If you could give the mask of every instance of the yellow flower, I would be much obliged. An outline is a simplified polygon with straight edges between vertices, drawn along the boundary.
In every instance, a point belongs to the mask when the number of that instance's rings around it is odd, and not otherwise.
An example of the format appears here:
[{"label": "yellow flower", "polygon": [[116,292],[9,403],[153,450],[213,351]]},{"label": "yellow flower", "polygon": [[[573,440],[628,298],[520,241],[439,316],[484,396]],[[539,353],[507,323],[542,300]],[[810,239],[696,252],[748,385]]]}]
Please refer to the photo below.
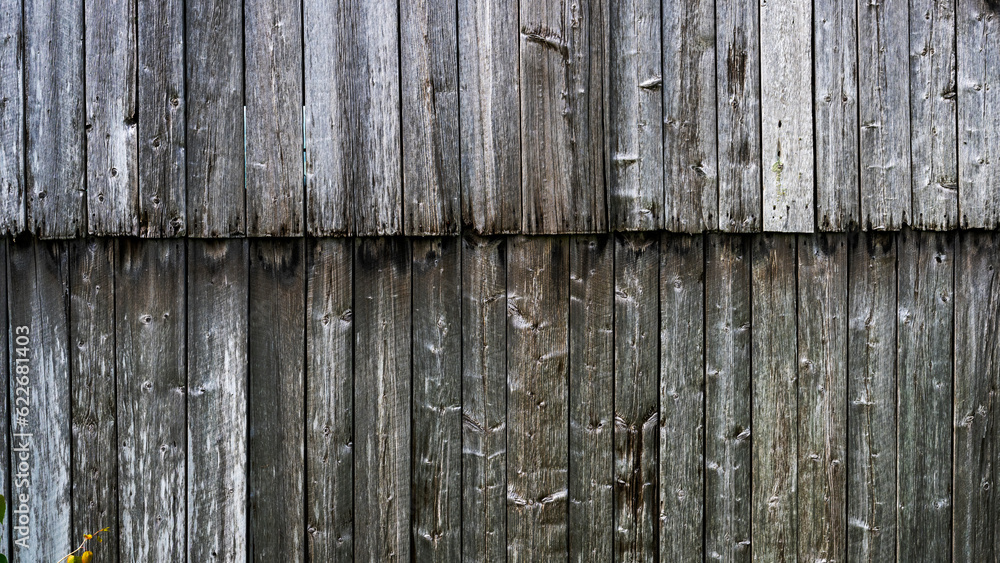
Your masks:
[{"label": "yellow flower", "polygon": [[67,563],[77,563],[77,557],[73,555],[69,555],[67,559]]},{"label": "yellow flower", "polygon": [[81,563],[91,563],[91,562],[93,558],[93,553],[90,551],[86,551],[82,554],[81,559]]},{"label": "yellow flower", "polygon": [[94,538],[93,537],[91,534],[85,534],[84,537],[86,540],[90,540]]}]

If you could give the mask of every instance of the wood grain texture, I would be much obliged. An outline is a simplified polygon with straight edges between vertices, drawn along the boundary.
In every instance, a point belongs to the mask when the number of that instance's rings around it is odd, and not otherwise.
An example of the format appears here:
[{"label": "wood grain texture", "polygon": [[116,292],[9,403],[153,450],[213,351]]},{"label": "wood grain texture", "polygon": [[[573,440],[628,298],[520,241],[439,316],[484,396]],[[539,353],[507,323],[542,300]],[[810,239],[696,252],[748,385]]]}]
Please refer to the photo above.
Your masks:
[{"label": "wood grain texture", "polygon": [[354,307],[353,296],[353,240],[327,237],[323,239],[307,239],[306,318],[306,504],[308,561],[351,561],[353,556],[353,487],[354,483],[353,366]]},{"label": "wood grain texture", "polygon": [[563,233],[603,231],[607,225],[604,174],[604,133],[603,120],[605,60],[605,9],[602,0],[519,0],[521,141],[522,233]]},{"label": "wood grain texture", "polygon": [[[242,5],[221,0],[187,0],[185,4],[185,24],[184,43],[186,114],[181,112],[173,96],[169,102],[178,113],[167,112],[169,116],[185,115],[186,198],[187,234],[198,237],[224,237],[246,234],[244,70],[243,15]],[[154,100],[155,122],[161,136],[161,144],[172,137],[172,118],[163,118],[161,96],[182,95],[175,90],[174,78],[162,64],[160,72],[166,74],[150,95]],[[162,179],[171,169],[164,161],[155,177]]]},{"label": "wood grain texture", "polygon": [[408,561],[411,557],[412,408],[411,357],[411,261],[408,240],[400,238],[364,238],[355,241],[355,357],[354,414],[356,442],[354,502],[355,508],[355,557],[369,561]]},{"label": "wood grain texture", "polygon": [[17,233],[25,229],[25,200],[24,153],[25,147],[24,128],[23,35],[22,0],[0,0],[0,101],[0,187],[0,233]]},{"label": "wood grain texture", "polygon": [[578,562],[613,560],[614,526],[614,443],[613,439],[614,403],[614,237],[597,235],[574,237],[569,242],[570,261],[569,280],[569,368],[570,372],[569,397],[569,560]]},{"label": "wood grain texture", "polygon": [[705,413],[705,559],[728,561],[750,561],[752,557],[751,542],[751,476],[752,462],[751,417],[752,411],[751,388],[751,239],[747,237],[710,235],[705,240]]},{"label": "wood grain texture", "polygon": [[569,249],[566,239],[553,237],[511,237],[507,242],[507,418],[508,422],[507,491],[507,561],[514,562],[563,558],[567,556],[568,510],[569,415],[568,410],[568,289]]},{"label": "wood grain texture", "polygon": [[403,211],[404,229],[407,235],[452,234],[460,229],[461,179],[459,145],[459,94],[457,22],[457,3],[453,1],[433,0],[418,0],[400,11],[402,136],[402,170],[404,189]]},{"label": "wood grain texture", "polygon": [[188,486],[187,559],[227,562],[245,562],[247,558],[247,524],[246,511],[248,496],[247,471],[248,437],[248,295],[249,263],[247,240],[192,240],[187,242],[188,354],[187,468]]},{"label": "wood grain texture", "polygon": [[185,280],[185,246],[182,240],[154,240],[118,239],[115,261],[115,306],[120,535],[119,559],[126,561],[176,561],[185,557],[186,525],[187,455],[185,412],[187,403]]},{"label": "wood grain texture", "polygon": [[664,234],[660,239],[659,290],[660,333],[659,416],[659,541],[660,561],[702,560],[704,551],[705,397],[705,321],[704,258],[703,237],[680,236]]}]

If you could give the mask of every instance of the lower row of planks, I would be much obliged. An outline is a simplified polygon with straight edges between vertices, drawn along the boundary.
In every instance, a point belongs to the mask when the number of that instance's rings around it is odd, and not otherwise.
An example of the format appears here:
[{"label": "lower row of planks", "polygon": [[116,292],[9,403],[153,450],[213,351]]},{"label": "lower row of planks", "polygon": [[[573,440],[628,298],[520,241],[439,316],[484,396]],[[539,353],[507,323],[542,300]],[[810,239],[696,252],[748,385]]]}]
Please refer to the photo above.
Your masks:
[{"label": "lower row of planks", "polygon": [[[108,525],[114,531],[100,547],[101,561],[547,561],[844,560],[891,561],[985,561],[1000,558],[1000,501],[994,493],[1000,456],[997,421],[1000,235],[985,232],[935,233],[905,231],[893,234],[813,235],[615,235],[560,237],[303,239],[7,241],[0,245],[7,283],[0,283],[5,395],[0,401],[6,414],[27,393],[30,412],[2,417],[0,480],[9,499],[28,495],[30,540],[24,548],[8,519],[0,547],[15,563],[56,560],[86,533]],[[32,433],[28,483],[19,479],[16,431]],[[15,371],[29,357],[27,379]]]}]

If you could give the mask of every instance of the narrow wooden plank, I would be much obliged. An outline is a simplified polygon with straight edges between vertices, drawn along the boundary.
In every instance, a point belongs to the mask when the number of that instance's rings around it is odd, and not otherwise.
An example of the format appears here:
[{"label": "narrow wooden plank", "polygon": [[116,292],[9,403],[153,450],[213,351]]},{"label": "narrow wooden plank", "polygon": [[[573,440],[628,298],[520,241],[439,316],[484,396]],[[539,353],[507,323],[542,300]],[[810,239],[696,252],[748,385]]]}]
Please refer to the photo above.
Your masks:
[{"label": "narrow wooden plank", "polygon": [[801,515],[798,522],[798,559],[802,561],[844,561],[846,557],[847,396],[848,272],[846,234],[834,233],[799,237],[797,255],[798,300],[797,323],[798,372],[797,512]]},{"label": "narrow wooden plank", "polygon": [[186,216],[186,153],[185,28],[184,23],[185,9],[183,0],[137,0],[138,26],[138,77],[139,231],[141,235],[152,237],[182,236],[187,233]]},{"label": "narrow wooden plank", "polygon": [[246,165],[246,230],[250,236],[302,236],[304,220],[303,152],[303,44],[302,7],[300,3],[281,0],[246,0],[244,4],[244,24]]},{"label": "narrow wooden plank", "polygon": [[39,241],[26,237],[9,244],[8,297],[10,360],[13,372],[9,390],[11,477],[7,522],[10,526],[11,551],[6,554],[15,562],[47,560],[52,553],[68,553],[72,541],[71,504],[71,421],[68,281],[68,254],[64,243]]},{"label": "narrow wooden plank", "polygon": [[4,100],[0,107],[0,233],[17,233],[25,229],[24,118],[23,46],[22,0],[0,0],[0,100]]},{"label": "narrow wooden plank", "polygon": [[[69,337],[72,348],[70,372],[72,431],[72,536],[75,541],[106,527],[116,531],[120,529],[118,506],[118,458],[111,453],[117,451],[116,394],[114,243],[112,239],[78,240],[69,245],[69,286],[70,290]],[[118,561],[118,532],[104,535],[100,551],[102,558],[110,562]]]},{"label": "narrow wooden plank", "polygon": [[485,238],[468,235],[463,237],[462,258],[462,400],[463,434],[462,483],[463,561],[500,561],[506,557],[507,432],[506,417],[507,398],[506,327],[507,298],[506,293],[506,239],[502,237]]},{"label": "narrow wooden plank", "polygon": [[311,234],[392,235],[402,233],[402,191],[400,123],[400,76],[397,2],[388,0],[354,2],[343,0],[305,0],[303,4],[305,29],[305,165],[308,229]]},{"label": "narrow wooden plank", "polygon": [[507,560],[513,562],[555,559],[567,557],[568,509],[569,414],[568,409],[568,283],[569,251],[566,239],[550,237],[514,237],[507,240],[507,382],[508,455],[507,460]]},{"label": "narrow wooden plank", "polygon": [[570,4],[561,0],[519,0],[520,38],[519,66],[522,152],[521,150],[522,233],[602,232],[607,227],[604,175],[604,133],[603,122],[605,59],[605,8],[602,0],[586,0]]},{"label": "narrow wooden plank", "polygon": [[704,332],[705,310],[703,237],[678,236],[665,234],[660,239],[659,309],[660,313],[660,381],[659,386],[660,410],[659,475],[659,541],[660,561],[702,560],[704,551],[704,531],[705,415],[704,404],[705,375]]},{"label": "narrow wooden plank", "polygon": [[186,412],[186,373],[185,248],[183,240],[153,240],[119,239],[117,243],[115,278],[116,285],[115,302],[120,535],[119,558],[125,561],[176,561],[185,557],[186,525],[186,420],[181,414]]},{"label": "narrow wooden plank", "polygon": [[810,56],[812,41],[812,3],[805,0],[781,0],[760,3],[761,78],[761,103],[763,194],[763,227],[764,231],[811,232],[814,228],[814,153],[812,91],[812,68]]},{"label": "narrow wooden plank", "polygon": [[913,228],[944,230],[958,228],[958,144],[957,139],[956,0],[917,0],[909,4],[909,48],[910,102],[909,119],[911,131],[912,222]]},{"label": "narrow wooden plank", "polygon": [[909,49],[907,4],[903,2],[867,2],[858,5],[858,43],[860,145],[861,225],[865,230],[896,230],[911,222],[911,205],[909,83],[908,53]]},{"label": "narrow wooden plank", "polygon": [[[198,237],[221,237],[244,234],[246,230],[246,207],[244,167],[245,143],[243,11],[241,4],[216,0],[186,0],[184,33],[186,92],[186,200],[187,234]],[[155,122],[161,126],[162,113]],[[153,95],[164,96],[160,89]],[[170,94],[180,95],[167,87]]]},{"label": "narrow wooden plank", "polygon": [[83,0],[23,0],[25,117],[26,203],[28,229],[41,237],[71,238],[86,232],[85,160],[84,37],[84,19]]},{"label": "narrow wooden plank", "polygon": [[898,510],[897,554],[898,560],[947,561],[951,554],[952,486],[952,346],[953,326],[954,234],[919,232],[906,230],[898,236],[898,340],[897,477]]},{"label": "narrow wooden plank", "polygon": [[836,231],[853,230],[858,227],[860,214],[858,95],[858,54],[857,7],[855,3],[839,2],[835,0],[819,0],[814,5],[814,25],[813,54],[815,139],[816,147],[816,206],[817,228],[822,231]]},{"label": "narrow wooden plank", "polygon": [[612,235],[577,236],[570,239],[569,367],[570,371],[569,425],[569,560],[580,562],[612,560],[614,536],[614,498],[613,493],[614,463],[614,363],[614,244]]},{"label": "narrow wooden plank", "polygon": [[665,198],[664,225],[668,231],[697,233],[718,227],[718,191],[716,99],[715,2],[711,0],[684,0],[663,3],[662,39],[663,51],[663,150]]},{"label": "narrow wooden plank", "polygon": [[664,222],[664,108],[661,21],[660,7],[648,2],[608,2],[607,120],[608,134],[607,166],[610,230],[642,230],[663,228]]},{"label": "narrow wooden plank", "polygon": [[400,11],[402,114],[402,169],[404,189],[404,228],[407,235],[453,234],[459,231],[461,188],[459,149],[459,104],[457,22],[457,5],[454,1],[432,0],[418,0]]},{"label": "narrow wooden plank", "polygon": [[305,561],[305,463],[304,442],[305,422],[304,369],[305,301],[303,240],[255,239],[250,242],[248,338],[249,388],[248,424],[249,428],[248,477],[249,498],[247,532],[248,537],[247,556],[250,562]]},{"label": "narrow wooden plank", "polygon": [[130,235],[138,233],[138,192],[137,35],[137,2],[132,0],[111,0],[107,2],[85,2],[84,30],[86,117],[86,169],[88,233],[100,235]]},{"label": "narrow wooden plank", "polygon": [[[26,367],[21,368],[19,373],[16,365],[10,361],[10,352],[18,346],[9,330],[7,293],[8,281],[8,240],[5,236],[0,246],[0,342],[4,342],[0,347],[0,382],[3,386],[0,395],[0,406],[5,414],[12,412],[9,391],[13,388],[18,377],[26,375],[25,370],[31,369]],[[15,498],[12,494],[12,471],[18,469],[11,465],[11,416],[0,417],[0,494],[4,495],[6,502],[10,504],[5,513],[3,526],[0,526],[0,553],[11,554],[11,531],[15,521],[13,510],[19,508]]]},{"label": "narrow wooden plank", "polygon": [[754,238],[752,252],[752,401],[753,438],[752,483],[752,543],[753,559],[780,562],[797,560],[797,534],[799,520],[796,501],[798,472],[797,362],[796,330],[796,238],[788,235],[763,235]]},{"label": "narrow wooden plank", "polygon": [[848,561],[896,561],[896,403],[896,234],[864,233],[851,238],[849,260],[848,394],[847,543]]},{"label": "narrow wooden plank", "polygon": [[353,384],[353,241],[349,239],[307,239],[306,330],[306,489],[307,545],[309,561],[351,561],[353,556],[353,487],[354,483]]},{"label": "narrow wooden plank", "polygon": [[247,559],[247,518],[248,376],[247,349],[249,256],[247,241],[238,239],[217,240],[192,239],[187,242],[188,364],[188,486],[187,559],[245,563]]},{"label": "narrow wooden plank", "polygon": [[411,469],[412,465],[411,350],[411,261],[408,240],[400,238],[363,238],[355,242],[355,356],[354,399],[355,442],[356,447],[354,493],[355,519],[355,556],[372,561],[408,561],[411,557]]}]

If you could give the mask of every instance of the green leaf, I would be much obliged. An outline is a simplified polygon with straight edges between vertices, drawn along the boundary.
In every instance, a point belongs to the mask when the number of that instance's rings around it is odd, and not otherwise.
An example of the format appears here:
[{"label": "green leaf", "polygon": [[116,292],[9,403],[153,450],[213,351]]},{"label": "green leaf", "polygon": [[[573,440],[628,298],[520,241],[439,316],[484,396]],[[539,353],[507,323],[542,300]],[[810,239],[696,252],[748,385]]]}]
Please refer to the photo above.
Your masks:
[{"label": "green leaf", "polygon": [[0,563],[8,563],[8,561],[5,555],[0,554]]},{"label": "green leaf", "polygon": [[[0,495],[0,523],[2,523],[4,519],[6,507],[5,501],[5,497],[2,495]],[[0,563],[6,563],[6,561],[0,561]]]}]

